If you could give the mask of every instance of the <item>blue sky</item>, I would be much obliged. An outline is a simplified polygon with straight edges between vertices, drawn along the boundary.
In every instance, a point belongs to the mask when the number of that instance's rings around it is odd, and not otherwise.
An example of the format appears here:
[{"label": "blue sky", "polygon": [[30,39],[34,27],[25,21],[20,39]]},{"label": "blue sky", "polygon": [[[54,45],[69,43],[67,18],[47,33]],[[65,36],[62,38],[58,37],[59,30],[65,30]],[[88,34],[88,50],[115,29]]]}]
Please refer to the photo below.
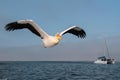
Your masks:
[{"label": "blue sky", "polygon": [[[104,41],[103,37],[105,37],[107,41],[110,53],[112,57],[119,61],[120,53],[119,55],[120,49],[119,50],[120,44],[120,26],[120,1],[118,0],[0,0],[0,61],[4,61],[29,60],[36,60],[45,61],[43,60],[50,61],[63,60],[70,61],[95,60],[98,56],[104,55],[102,54],[106,52],[106,50],[104,50]],[[50,48],[46,49],[42,47],[42,42],[39,37],[37,37],[29,31],[27,30],[22,30],[11,32],[9,32],[5,31],[4,27],[7,23],[19,20],[21,20],[22,19],[31,19],[33,20],[39,25],[49,34],[53,35],[58,32],[60,32],[69,27],[73,25],[75,25],[79,26],[85,30],[87,34],[86,38],[84,39],[79,39],[75,36],[68,34],[64,35],[62,40],[59,45],[55,46],[54,48]]]}]

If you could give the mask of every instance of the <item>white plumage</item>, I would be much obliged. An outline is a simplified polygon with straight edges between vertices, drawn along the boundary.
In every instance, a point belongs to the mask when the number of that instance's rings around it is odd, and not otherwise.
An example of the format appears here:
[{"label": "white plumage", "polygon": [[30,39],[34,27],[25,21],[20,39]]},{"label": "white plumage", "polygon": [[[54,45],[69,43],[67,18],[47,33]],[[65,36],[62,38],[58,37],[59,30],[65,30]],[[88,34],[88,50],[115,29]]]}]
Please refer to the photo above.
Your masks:
[{"label": "white plumage", "polygon": [[48,35],[45,31],[40,28],[40,26],[39,26],[32,20],[18,20],[20,21],[13,22],[6,25],[5,28],[7,31],[14,31],[14,30],[27,28],[28,29],[33,33],[40,37],[42,39],[44,47],[47,48],[48,47],[52,47],[58,44],[60,40],[61,40],[63,35],[67,33],[70,33],[75,35],[79,37],[77,38],[81,37],[79,38],[84,38],[86,35],[85,31],[81,28],[76,26],[73,26],[65,30],[60,33],[58,33],[54,36],[52,36]]}]

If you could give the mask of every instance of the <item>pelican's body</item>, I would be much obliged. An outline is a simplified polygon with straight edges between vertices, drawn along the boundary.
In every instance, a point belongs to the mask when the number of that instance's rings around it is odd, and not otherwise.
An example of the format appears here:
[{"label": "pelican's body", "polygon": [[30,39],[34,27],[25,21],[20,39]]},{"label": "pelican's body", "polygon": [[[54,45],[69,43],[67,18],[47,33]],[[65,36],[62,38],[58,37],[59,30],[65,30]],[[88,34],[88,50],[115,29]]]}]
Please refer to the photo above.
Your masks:
[{"label": "pelican's body", "polygon": [[31,32],[35,34],[41,38],[43,42],[43,45],[46,49],[48,47],[52,47],[58,44],[61,39],[62,39],[62,35],[66,34],[67,33],[71,33],[79,37],[84,38],[86,35],[85,31],[82,29],[76,26],[73,26],[65,30],[60,33],[58,33],[54,36],[51,36],[49,35],[44,31],[32,20],[18,20],[20,21],[10,23],[6,25],[5,29],[8,31],[13,31],[14,30],[26,28],[30,30]]},{"label": "pelican's body", "polygon": [[42,39],[43,41],[43,45],[45,48],[48,47],[52,47],[58,44],[60,40],[58,40],[56,36],[49,36],[46,38]]}]

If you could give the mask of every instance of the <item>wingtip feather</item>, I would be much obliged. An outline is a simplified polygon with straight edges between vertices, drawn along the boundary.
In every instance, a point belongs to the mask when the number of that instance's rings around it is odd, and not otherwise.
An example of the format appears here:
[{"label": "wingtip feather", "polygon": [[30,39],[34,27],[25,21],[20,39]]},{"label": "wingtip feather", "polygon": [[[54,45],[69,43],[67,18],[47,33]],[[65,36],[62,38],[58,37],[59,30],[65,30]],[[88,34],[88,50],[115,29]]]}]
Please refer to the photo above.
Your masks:
[{"label": "wingtip feather", "polygon": [[13,31],[14,30],[13,26],[16,26],[17,22],[18,21],[10,23],[9,23],[4,27],[6,31]]}]

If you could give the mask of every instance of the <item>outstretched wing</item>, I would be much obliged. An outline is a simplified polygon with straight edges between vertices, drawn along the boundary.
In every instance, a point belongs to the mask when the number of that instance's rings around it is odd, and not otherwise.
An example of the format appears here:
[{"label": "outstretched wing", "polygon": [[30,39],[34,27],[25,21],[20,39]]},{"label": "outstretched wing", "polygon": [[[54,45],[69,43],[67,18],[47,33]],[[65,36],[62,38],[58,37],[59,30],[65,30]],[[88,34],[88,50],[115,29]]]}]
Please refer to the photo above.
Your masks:
[{"label": "outstretched wing", "polygon": [[35,23],[31,20],[20,20],[15,22],[9,23],[5,26],[5,29],[8,31],[12,31],[20,29],[22,29],[26,28],[30,30],[30,31],[43,39],[45,37],[49,35],[44,31]]},{"label": "outstretched wing", "polygon": [[81,37],[81,38],[85,38],[86,34],[86,33],[82,28],[75,26],[73,26],[65,30],[60,33],[61,36],[67,33],[70,33],[74,35],[78,36],[78,38]]}]

